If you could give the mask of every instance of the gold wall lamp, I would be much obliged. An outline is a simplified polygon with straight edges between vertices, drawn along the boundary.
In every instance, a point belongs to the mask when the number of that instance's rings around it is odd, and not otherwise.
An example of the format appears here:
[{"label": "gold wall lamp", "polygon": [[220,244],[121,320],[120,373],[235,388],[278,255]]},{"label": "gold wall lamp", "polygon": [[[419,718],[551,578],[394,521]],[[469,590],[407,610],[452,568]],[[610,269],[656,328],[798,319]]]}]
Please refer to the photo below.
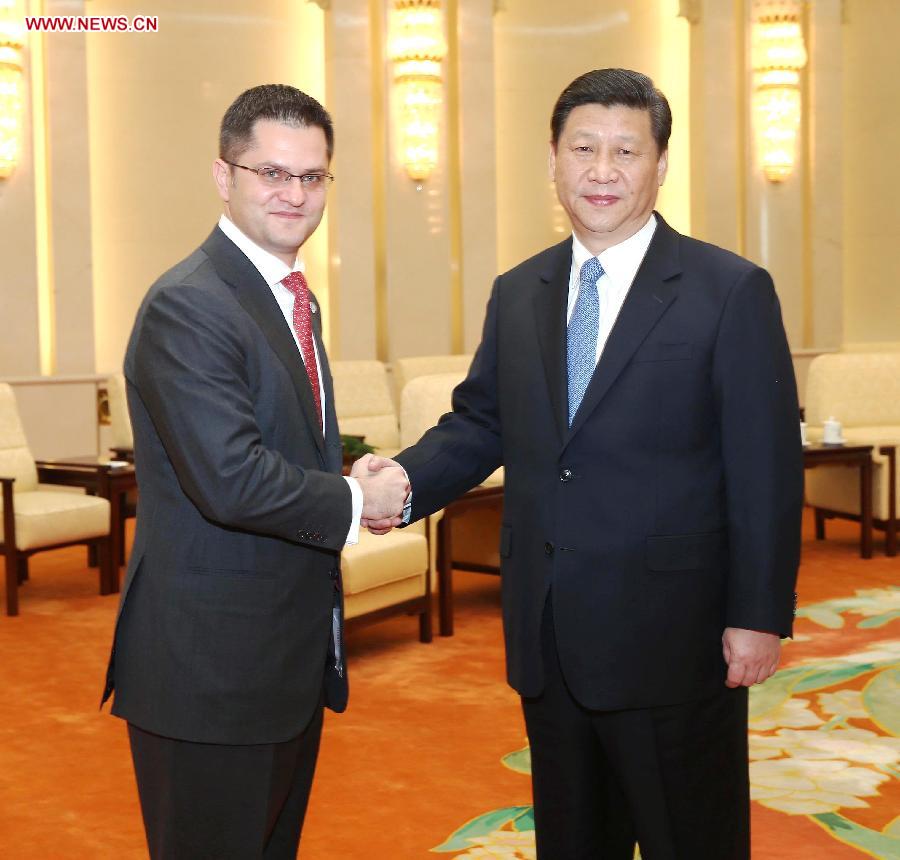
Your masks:
[{"label": "gold wall lamp", "polygon": [[752,27],[753,107],[755,137],[759,162],[767,179],[772,182],[781,182],[787,179],[793,171],[797,155],[797,142],[802,110],[802,99],[800,73],[808,61],[801,24],[799,6],[792,2],[759,2],[756,6]]},{"label": "gold wall lamp", "polygon": [[390,22],[389,57],[393,65],[393,80],[399,103],[399,122],[400,160],[419,190],[438,165],[440,118],[443,99],[442,62],[447,50],[443,29],[443,17],[439,0],[394,0]]},{"label": "gold wall lamp", "polygon": [[19,161],[21,132],[23,115],[24,66],[23,57],[24,40],[17,0],[0,0],[0,179],[9,178]]}]

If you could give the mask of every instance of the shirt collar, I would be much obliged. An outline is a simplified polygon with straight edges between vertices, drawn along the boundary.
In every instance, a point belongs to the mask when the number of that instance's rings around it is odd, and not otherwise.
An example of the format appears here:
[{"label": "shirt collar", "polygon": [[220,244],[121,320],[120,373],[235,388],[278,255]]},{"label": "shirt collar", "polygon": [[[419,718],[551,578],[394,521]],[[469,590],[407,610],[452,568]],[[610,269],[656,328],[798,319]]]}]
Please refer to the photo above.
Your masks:
[{"label": "shirt collar", "polygon": [[[597,257],[604,271],[613,281],[630,286],[644,257],[655,232],[657,221],[655,214],[651,213],[645,225],[634,234],[623,241],[601,252]],[[577,276],[583,264],[593,256],[590,252],[573,232],[572,236],[573,244],[572,250],[573,272]]]},{"label": "shirt collar", "polygon": [[292,271],[304,271],[304,263],[298,258],[292,269],[276,257],[253,242],[223,213],[220,217],[218,225],[222,231],[252,263],[266,282],[268,286],[272,287],[279,283]]}]

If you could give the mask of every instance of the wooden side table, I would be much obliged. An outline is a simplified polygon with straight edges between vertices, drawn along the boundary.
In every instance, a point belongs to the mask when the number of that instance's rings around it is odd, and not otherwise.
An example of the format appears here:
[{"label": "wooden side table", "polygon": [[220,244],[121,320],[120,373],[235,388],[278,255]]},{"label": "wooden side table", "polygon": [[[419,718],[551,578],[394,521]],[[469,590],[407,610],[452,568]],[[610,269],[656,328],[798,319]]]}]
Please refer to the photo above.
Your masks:
[{"label": "wooden side table", "polygon": [[56,459],[36,461],[40,483],[84,487],[90,493],[109,500],[111,513],[110,528],[110,549],[112,557],[112,581],[101,587],[101,594],[119,592],[120,564],[124,556],[124,510],[127,493],[137,487],[134,465],[97,456],[76,456]]},{"label": "wooden side table", "polygon": [[[469,511],[491,507],[502,503],[504,489],[502,485],[476,487],[446,506],[437,526],[437,545],[436,560],[438,577],[439,631],[441,636],[452,636],[454,627],[453,590],[453,569],[452,526],[453,520]],[[457,565],[462,569],[475,570],[488,573],[499,573],[499,571],[484,566],[468,565]]]},{"label": "wooden side table", "polygon": [[[858,468],[860,476],[860,554],[863,559],[871,559],[873,550],[872,474],[872,457],[873,445],[829,445],[821,442],[804,447],[804,469],[841,465]],[[824,540],[824,513],[816,509],[816,540]]]}]

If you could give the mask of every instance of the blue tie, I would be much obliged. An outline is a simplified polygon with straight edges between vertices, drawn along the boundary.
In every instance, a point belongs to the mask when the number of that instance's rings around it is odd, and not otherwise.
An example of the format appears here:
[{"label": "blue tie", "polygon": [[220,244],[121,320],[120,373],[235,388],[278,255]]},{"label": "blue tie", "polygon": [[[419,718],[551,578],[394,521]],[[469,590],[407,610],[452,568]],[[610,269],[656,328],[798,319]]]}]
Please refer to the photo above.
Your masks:
[{"label": "blue tie", "polygon": [[599,324],[599,299],[597,281],[605,273],[597,257],[591,257],[581,267],[579,292],[567,331],[568,425],[571,427],[575,415],[585,393],[596,365],[596,353]]}]

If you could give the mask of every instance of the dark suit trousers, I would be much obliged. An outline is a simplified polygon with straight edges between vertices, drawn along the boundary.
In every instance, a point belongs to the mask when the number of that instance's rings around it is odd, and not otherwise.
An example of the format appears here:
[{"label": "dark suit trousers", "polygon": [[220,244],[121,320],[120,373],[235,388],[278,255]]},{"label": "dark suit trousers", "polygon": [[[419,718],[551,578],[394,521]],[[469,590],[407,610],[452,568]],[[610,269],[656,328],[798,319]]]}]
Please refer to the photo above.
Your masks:
[{"label": "dark suit trousers", "polygon": [[541,631],[546,686],[539,697],[522,699],[531,752],[538,860],[632,860],[635,842],[639,842],[642,860],[749,860],[749,795],[747,735],[747,689],[726,689],[707,699],[662,707],[614,711],[591,711],[581,706],[568,691],[559,662],[553,625],[551,600],[547,601]]},{"label": "dark suit trousers", "polygon": [[319,707],[306,729],[298,737],[283,743],[237,746],[196,743],[157,736],[129,723],[129,736],[151,860],[295,860],[315,767],[323,721],[323,709]]}]

